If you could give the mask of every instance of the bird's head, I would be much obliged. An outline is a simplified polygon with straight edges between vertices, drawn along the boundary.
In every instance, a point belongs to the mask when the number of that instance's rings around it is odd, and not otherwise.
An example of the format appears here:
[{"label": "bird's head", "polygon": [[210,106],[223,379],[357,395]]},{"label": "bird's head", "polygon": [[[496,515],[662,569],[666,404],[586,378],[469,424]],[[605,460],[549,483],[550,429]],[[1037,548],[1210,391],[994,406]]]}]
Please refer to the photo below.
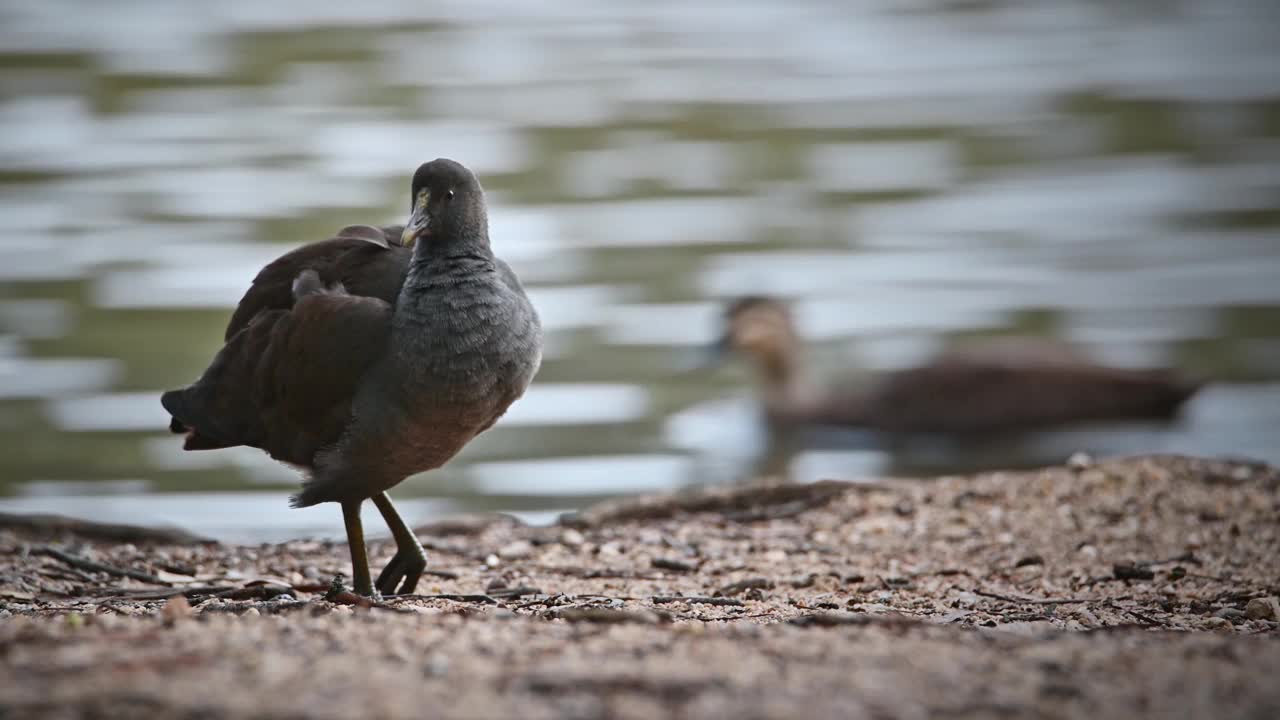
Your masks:
[{"label": "bird's head", "polygon": [[440,244],[461,241],[480,241],[487,245],[487,214],[483,190],[479,181],[471,171],[456,161],[442,158],[421,165],[414,174],[411,189],[411,213],[401,237],[402,245],[412,247],[416,244]]},{"label": "bird's head", "polygon": [[764,296],[745,296],[732,301],[723,312],[721,334],[710,349],[708,360],[719,362],[732,353],[741,356],[752,363],[767,381],[782,382],[789,380],[794,369],[799,341],[789,309],[781,300]]}]

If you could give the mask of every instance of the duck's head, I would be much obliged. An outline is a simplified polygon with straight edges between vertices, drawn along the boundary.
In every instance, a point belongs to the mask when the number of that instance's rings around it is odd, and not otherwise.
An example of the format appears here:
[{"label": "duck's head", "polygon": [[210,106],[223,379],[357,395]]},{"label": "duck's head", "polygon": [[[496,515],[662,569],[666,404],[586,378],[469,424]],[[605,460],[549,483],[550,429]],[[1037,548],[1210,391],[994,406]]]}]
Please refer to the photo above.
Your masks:
[{"label": "duck's head", "polygon": [[416,244],[444,245],[460,242],[488,242],[487,214],[484,193],[479,181],[469,169],[455,161],[442,158],[421,165],[414,174],[411,189],[411,212],[401,237],[402,245],[412,247]]},{"label": "duck's head", "polygon": [[747,359],[766,382],[781,384],[791,381],[797,368],[800,340],[795,328],[789,308],[780,300],[765,296],[744,296],[733,301],[726,307],[722,321],[722,332],[712,349],[712,357],[718,362],[731,353]]}]

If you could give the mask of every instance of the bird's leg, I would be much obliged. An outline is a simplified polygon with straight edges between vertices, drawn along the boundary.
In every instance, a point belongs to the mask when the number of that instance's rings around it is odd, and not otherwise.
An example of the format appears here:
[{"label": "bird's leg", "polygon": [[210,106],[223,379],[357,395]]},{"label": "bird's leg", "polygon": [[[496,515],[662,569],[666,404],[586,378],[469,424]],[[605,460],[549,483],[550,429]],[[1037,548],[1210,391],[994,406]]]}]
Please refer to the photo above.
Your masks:
[{"label": "bird's leg", "polygon": [[357,594],[368,597],[373,596],[374,589],[372,584],[360,514],[360,510],[363,500],[351,502],[343,502],[342,506],[348,542],[351,554],[354,590]]},{"label": "bird's leg", "polygon": [[384,518],[397,544],[397,551],[395,555],[378,577],[376,585],[379,592],[387,595],[412,593],[427,565],[427,558],[424,548],[396,510],[387,494],[384,492],[373,495],[372,500]]}]

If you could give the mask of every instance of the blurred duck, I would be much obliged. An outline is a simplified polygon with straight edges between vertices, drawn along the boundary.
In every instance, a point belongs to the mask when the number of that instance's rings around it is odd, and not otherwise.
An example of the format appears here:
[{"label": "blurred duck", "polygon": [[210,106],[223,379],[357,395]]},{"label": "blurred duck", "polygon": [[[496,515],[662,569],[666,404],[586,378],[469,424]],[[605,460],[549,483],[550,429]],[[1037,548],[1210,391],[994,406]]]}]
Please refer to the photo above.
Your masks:
[{"label": "blurred duck", "polygon": [[820,387],[809,383],[802,364],[803,346],[786,305],[770,297],[752,296],[735,300],[725,311],[723,335],[715,346],[717,358],[731,353],[743,357],[752,365],[767,418],[775,425],[817,425],[854,427],[896,435],[923,433],[966,434],[1037,430],[1085,422],[1173,419],[1184,402],[1201,386],[1169,369],[1138,370],[1108,367],[1093,363],[1060,346],[1038,341],[990,341],[985,346],[945,352],[921,366],[886,373],[863,384]]}]

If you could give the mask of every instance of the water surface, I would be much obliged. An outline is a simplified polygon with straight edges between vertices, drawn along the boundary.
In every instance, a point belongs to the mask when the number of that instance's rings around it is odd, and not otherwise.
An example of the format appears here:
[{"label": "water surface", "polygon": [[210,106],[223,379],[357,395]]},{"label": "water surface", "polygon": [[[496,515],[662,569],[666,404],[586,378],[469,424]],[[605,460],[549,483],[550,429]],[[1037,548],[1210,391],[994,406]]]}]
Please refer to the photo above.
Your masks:
[{"label": "water surface", "polygon": [[[402,221],[413,167],[441,155],[474,167],[490,192],[494,244],[524,278],[549,330],[545,366],[531,394],[451,465],[397,488],[416,520],[459,510],[554,512],[609,495],[732,480],[762,470],[805,478],[955,470],[1058,460],[1076,448],[1114,454],[1157,450],[1280,458],[1280,72],[1280,5],[1259,2],[1177,3],[711,2],[271,2],[20,0],[0,6],[0,494],[0,508],[61,511],[112,520],[170,522],[235,539],[337,531],[336,513],[284,510],[297,475],[250,450],[182,454],[155,399],[160,391],[192,380],[215,350],[230,309],[262,263],[349,223]],[[682,372],[690,353],[713,337],[721,303],[740,292],[773,292],[793,299],[819,371],[886,370],[918,362],[956,339],[1013,333],[1057,337],[1120,366],[1174,365],[1231,383],[1199,396],[1173,428],[1073,431],[980,448],[928,445],[899,457],[858,437],[834,436],[769,461],[739,366],[699,375]]]}]

